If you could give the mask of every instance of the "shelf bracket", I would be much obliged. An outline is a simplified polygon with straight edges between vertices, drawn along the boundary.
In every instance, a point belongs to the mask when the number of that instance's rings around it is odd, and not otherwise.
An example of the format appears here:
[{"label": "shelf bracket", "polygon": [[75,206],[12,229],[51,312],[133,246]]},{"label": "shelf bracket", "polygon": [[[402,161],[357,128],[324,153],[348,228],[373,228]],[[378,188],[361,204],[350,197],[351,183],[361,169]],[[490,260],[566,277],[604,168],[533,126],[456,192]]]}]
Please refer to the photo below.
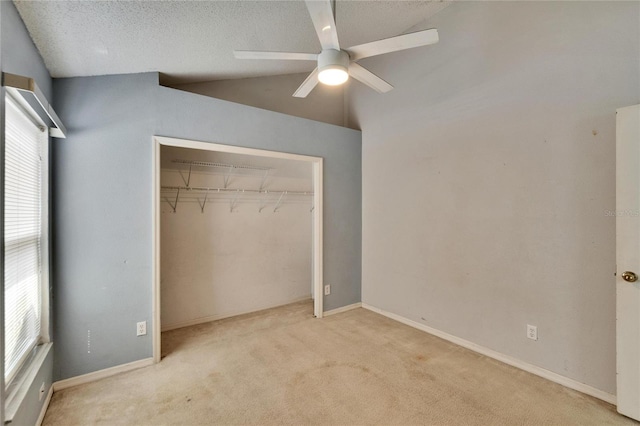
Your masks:
[{"label": "shelf bracket", "polygon": [[176,213],[176,210],[179,197],[180,189],[179,187],[176,194],[176,198],[174,203],[172,204],[168,197],[165,197],[165,199],[169,205],[170,205],[173,210],[173,213]]},{"label": "shelf bracket", "polygon": [[207,201],[209,190],[208,188],[205,194],[205,197],[202,203],[201,204],[199,198],[198,201],[199,206],[200,204],[201,209],[201,213],[204,213],[204,209]]},{"label": "shelf bracket", "polygon": [[263,195],[260,199],[260,205],[258,211],[260,214],[264,208],[266,208],[267,205],[268,191],[260,191]]},{"label": "shelf bracket", "polygon": [[262,192],[264,188],[268,175],[270,169],[266,169],[261,181],[259,189],[259,192]]},{"label": "shelf bracket", "polygon": [[278,212],[279,207],[281,206],[284,195],[288,192],[287,191],[283,191],[280,196],[278,200],[274,209],[274,213]]},{"label": "shelf bracket", "polygon": [[[240,190],[237,190],[236,192],[236,196],[231,200],[230,211],[232,213],[237,205],[238,201],[240,197]],[[243,190],[242,192],[244,192]]]},{"label": "shelf bracket", "polygon": [[190,164],[189,167],[188,177],[186,180],[182,172],[182,170],[179,170],[180,175],[188,190],[189,188],[190,190],[189,184],[190,186],[190,181],[192,169],[192,164]]},{"label": "shelf bracket", "polygon": [[234,169],[233,165],[230,165],[227,173],[225,173],[224,178],[224,189],[227,189],[230,181],[230,179],[234,171]]}]

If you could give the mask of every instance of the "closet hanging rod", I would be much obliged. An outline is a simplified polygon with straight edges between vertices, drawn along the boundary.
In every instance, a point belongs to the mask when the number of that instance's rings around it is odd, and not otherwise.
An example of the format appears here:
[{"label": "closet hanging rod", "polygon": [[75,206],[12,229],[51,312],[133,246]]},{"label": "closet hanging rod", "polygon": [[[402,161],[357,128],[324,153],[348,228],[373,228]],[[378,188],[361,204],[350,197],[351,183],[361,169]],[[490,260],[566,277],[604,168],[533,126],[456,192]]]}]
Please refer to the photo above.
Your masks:
[{"label": "closet hanging rod", "polygon": [[229,164],[213,162],[195,161],[175,159],[171,161],[174,163],[183,164],[193,166],[208,167],[227,168],[236,169],[257,170],[264,171],[273,170],[269,167],[263,167],[247,165]]},{"label": "closet hanging rod", "polygon": [[314,195],[314,191],[299,191],[277,190],[269,190],[247,189],[218,188],[206,187],[197,187],[175,186],[162,186],[160,190],[171,191],[177,191],[181,190],[194,191],[201,191],[211,193],[238,193],[275,194],[296,195],[309,196]]}]

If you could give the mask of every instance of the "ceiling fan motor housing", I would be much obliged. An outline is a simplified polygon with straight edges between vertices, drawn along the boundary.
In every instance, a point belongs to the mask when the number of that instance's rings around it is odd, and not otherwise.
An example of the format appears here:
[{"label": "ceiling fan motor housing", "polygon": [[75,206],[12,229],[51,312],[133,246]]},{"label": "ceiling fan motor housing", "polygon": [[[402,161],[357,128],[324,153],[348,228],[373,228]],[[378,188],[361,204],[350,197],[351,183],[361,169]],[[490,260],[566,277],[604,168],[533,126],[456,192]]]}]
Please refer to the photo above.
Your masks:
[{"label": "ceiling fan motor housing", "polygon": [[345,72],[348,72],[349,56],[347,52],[341,50],[329,49],[324,49],[318,56],[318,71],[321,72],[327,69],[341,69]]}]

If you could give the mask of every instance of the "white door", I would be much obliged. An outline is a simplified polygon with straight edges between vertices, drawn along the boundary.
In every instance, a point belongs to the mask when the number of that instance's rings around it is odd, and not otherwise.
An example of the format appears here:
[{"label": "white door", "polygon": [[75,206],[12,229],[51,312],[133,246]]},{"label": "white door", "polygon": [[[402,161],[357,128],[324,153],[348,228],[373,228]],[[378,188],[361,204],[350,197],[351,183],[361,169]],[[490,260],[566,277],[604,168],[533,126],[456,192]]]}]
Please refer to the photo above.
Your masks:
[{"label": "white door", "polygon": [[617,243],[616,306],[617,323],[616,332],[617,372],[617,412],[640,421],[640,278],[640,204],[640,105],[617,109],[616,128],[616,239]]}]

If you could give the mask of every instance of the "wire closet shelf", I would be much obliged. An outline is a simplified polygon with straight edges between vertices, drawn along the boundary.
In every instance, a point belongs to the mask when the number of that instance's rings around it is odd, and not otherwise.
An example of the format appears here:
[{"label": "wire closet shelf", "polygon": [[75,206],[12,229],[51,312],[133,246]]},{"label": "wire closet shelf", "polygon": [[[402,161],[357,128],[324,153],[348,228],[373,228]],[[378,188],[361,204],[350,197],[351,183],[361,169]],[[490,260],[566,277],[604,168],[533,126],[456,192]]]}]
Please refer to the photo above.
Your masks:
[{"label": "wire closet shelf", "polygon": [[[230,213],[235,211],[240,201],[247,202],[258,202],[258,213],[273,204],[273,213],[277,213],[285,201],[306,202],[311,198],[312,205],[309,212],[313,212],[313,191],[280,190],[270,190],[265,188],[266,181],[273,168],[239,164],[230,164],[215,162],[180,160],[173,160],[172,163],[181,164],[188,167],[188,172],[177,169],[184,185],[161,185],[161,199],[171,207],[173,214],[177,212],[178,202],[197,202],[203,214],[207,203],[213,201],[221,195],[230,202]],[[192,174],[198,173],[192,169],[195,167],[206,168],[223,169],[223,186],[195,186],[191,185]],[[262,173],[261,180],[258,188],[229,188],[232,175],[238,171],[258,171]]]}]

